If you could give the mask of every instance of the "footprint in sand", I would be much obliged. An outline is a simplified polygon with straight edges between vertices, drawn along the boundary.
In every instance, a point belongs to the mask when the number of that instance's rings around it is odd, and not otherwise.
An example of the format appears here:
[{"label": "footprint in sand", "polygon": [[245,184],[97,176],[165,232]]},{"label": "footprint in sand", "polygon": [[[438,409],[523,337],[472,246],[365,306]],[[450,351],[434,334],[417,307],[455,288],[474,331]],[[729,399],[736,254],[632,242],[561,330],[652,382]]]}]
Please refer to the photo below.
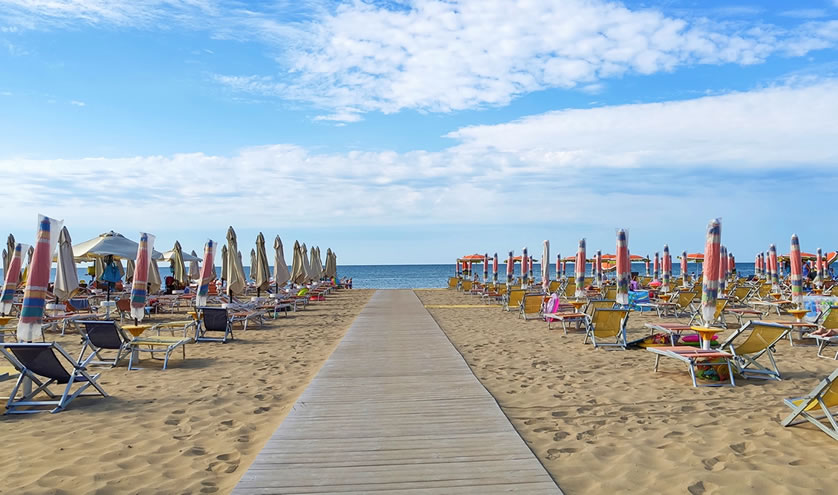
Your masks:
[{"label": "footprint in sand", "polygon": [[728,446],[735,452],[741,455],[745,453],[746,447],[745,442],[740,442],[742,443],[732,444]]},{"label": "footprint in sand", "polygon": [[270,410],[272,408],[264,406],[261,406],[259,407],[253,411],[253,414],[261,414]]},{"label": "footprint in sand", "polygon": [[692,495],[700,495],[704,493],[705,492],[705,488],[704,487],[703,482],[699,481],[687,487],[688,492]]}]

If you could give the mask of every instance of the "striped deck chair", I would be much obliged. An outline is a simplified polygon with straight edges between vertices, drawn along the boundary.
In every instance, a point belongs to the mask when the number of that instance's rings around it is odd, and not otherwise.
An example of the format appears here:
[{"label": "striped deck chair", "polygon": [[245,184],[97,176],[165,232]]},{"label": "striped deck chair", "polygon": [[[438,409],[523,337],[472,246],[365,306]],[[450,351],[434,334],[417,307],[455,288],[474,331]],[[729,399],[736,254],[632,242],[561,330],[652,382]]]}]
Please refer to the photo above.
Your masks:
[{"label": "striped deck chair", "polygon": [[[782,420],[781,425],[785,427],[796,425],[805,421],[809,421],[834,439],[838,441],[838,423],[835,419],[838,415],[838,368],[823,380],[805,397],[787,399],[783,402],[793,410],[786,418]],[[803,420],[798,420],[801,416]]]},{"label": "striped deck chair", "polygon": [[[615,347],[626,349],[627,345],[626,324],[627,324],[629,311],[622,309],[597,309],[593,314],[587,327],[584,343],[590,338],[595,348],[602,346]],[[608,342],[608,339],[613,339],[613,342]],[[601,341],[606,339],[606,343]]]},{"label": "striped deck chair", "polygon": [[[751,320],[733,333],[720,345],[720,349],[730,351],[734,356],[733,363],[738,374],[745,378],[759,378],[775,380],[782,380],[773,355],[775,344],[781,339],[785,338],[792,328],[781,324],[764,322],[756,320]],[[757,361],[765,355],[771,366],[765,366]],[[744,334],[750,330],[750,334]]]},{"label": "striped deck chair", "polygon": [[534,319],[542,319],[543,307],[546,295],[538,293],[528,293],[523,296],[520,308],[519,317],[525,320]]}]

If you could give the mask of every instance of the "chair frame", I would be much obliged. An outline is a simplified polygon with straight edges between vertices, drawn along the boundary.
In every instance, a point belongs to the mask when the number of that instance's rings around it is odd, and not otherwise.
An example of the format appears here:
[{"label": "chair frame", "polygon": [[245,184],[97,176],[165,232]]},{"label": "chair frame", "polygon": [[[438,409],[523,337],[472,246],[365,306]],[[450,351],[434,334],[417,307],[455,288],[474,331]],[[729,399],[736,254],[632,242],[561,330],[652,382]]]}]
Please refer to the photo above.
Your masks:
[{"label": "chair frame", "polygon": [[[83,339],[83,345],[77,362],[94,365],[109,365],[114,368],[126,356],[131,353],[130,339],[116,322],[115,320],[83,320],[76,322],[81,325],[79,329]],[[118,337],[122,342],[118,349],[101,347],[94,344],[88,331],[88,325],[104,327],[109,324],[112,324]],[[116,357],[111,360],[107,359],[100,354],[104,350],[112,350],[117,352]],[[92,353],[85,360],[85,353],[89,348]],[[98,358],[98,360],[93,360],[93,358]]]},{"label": "chair frame", "polygon": [[[838,440],[838,423],[836,420],[837,413],[830,412],[829,407],[823,400],[823,395],[833,387],[838,379],[838,369],[835,369],[828,377],[824,379],[810,392],[805,396],[797,398],[784,399],[784,403],[792,409],[791,413],[781,421],[781,425],[785,427],[796,425],[808,421],[816,426],[833,439]],[[813,403],[817,403],[821,411],[821,415],[817,416],[806,411]],[[823,419],[827,420],[829,425],[823,423]],[[802,420],[797,420],[798,417],[802,417]],[[798,400],[799,404],[795,405]]]},{"label": "chair frame", "polygon": [[[625,309],[608,309],[602,308],[594,311],[593,315],[589,319],[588,321],[584,343],[587,343],[588,339],[590,338],[594,348],[603,347],[618,347],[625,350],[628,344],[626,328],[629,316],[629,310]],[[617,335],[617,343],[598,343],[596,339],[596,324],[595,324],[597,312],[616,312],[625,313],[624,317],[620,319],[619,328]]]},{"label": "chair frame", "polygon": [[[682,352],[678,352],[672,348],[662,347],[647,347],[646,350],[656,354],[654,369],[657,373],[661,357],[670,357],[681,361],[687,364],[694,387],[708,387],[735,386],[735,380],[731,362],[734,357],[734,355],[718,351],[702,351],[701,349],[691,348]],[[699,385],[695,372],[697,366],[717,366],[720,365],[726,365],[728,369],[729,382],[707,383]],[[709,357],[719,359],[714,361],[699,362],[696,360]],[[721,356],[718,354],[726,354],[731,357]]]},{"label": "chair frame", "polygon": [[[198,324],[196,330],[195,342],[217,342],[226,343],[230,340],[235,340],[232,325],[233,324],[228,308],[205,307],[196,308],[199,313]],[[205,323],[204,314],[207,310],[212,311],[225,311],[226,327],[224,330],[218,329],[207,329]],[[208,332],[224,332],[223,337],[207,337],[205,333]]]},{"label": "chair frame", "polygon": [[[752,320],[733,332],[720,346],[720,350],[727,348],[734,357],[733,362],[737,372],[744,378],[758,378],[774,380],[781,380],[782,378],[773,355],[775,344],[786,337],[793,327],[774,323],[763,322],[758,320]],[[749,341],[753,337],[754,328],[760,326],[785,329],[782,333],[760,351],[754,354],[738,354],[736,349]],[[734,345],[737,338],[750,328],[751,332],[739,346]],[[756,361],[766,353],[771,367],[764,366]]]}]

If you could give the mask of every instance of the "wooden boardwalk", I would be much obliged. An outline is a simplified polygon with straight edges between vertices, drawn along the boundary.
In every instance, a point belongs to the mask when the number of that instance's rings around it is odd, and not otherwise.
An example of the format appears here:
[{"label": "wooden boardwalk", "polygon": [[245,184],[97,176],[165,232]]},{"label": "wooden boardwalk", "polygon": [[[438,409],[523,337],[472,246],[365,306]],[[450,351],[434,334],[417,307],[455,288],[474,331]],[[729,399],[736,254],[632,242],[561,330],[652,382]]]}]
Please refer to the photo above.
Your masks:
[{"label": "wooden boardwalk", "polygon": [[233,494],[347,493],[472,494],[488,495],[496,493],[561,494],[558,487],[526,445],[413,292],[408,290],[376,291],[322,369],[317,374],[235,488]]}]

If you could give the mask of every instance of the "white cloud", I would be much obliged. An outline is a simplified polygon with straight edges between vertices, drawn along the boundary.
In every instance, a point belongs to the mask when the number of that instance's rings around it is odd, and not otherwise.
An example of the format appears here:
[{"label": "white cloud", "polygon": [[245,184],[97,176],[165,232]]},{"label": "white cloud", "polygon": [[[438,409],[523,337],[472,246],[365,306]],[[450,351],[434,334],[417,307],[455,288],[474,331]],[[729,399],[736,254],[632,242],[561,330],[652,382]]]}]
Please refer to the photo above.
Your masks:
[{"label": "white cloud", "polygon": [[86,106],[86,103],[82,101],[75,100],[71,100],[69,103],[72,105],[80,107],[82,107]]},{"label": "white cloud", "polygon": [[349,122],[357,122],[363,119],[362,118],[357,109],[349,108],[339,109],[334,113],[326,115],[320,115],[315,117],[314,120],[321,121]]},{"label": "white cloud", "polygon": [[789,17],[793,18],[810,19],[820,18],[825,17],[829,14],[823,9],[810,8],[806,9],[794,9],[781,12],[780,13],[781,16]]}]

